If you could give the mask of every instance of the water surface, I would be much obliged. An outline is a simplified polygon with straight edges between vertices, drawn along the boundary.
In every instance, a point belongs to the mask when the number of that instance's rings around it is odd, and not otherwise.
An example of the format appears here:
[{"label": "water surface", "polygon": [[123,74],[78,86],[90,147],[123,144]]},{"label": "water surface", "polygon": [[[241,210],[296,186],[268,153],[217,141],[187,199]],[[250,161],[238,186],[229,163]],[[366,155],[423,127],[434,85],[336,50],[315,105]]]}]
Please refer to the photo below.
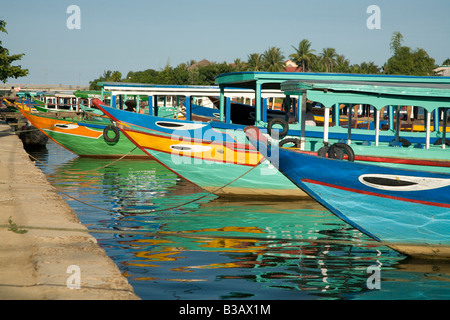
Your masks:
[{"label": "water surface", "polygon": [[[45,150],[31,154],[43,163],[36,162],[51,183],[75,211],[82,223],[86,225],[131,284],[139,297],[146,300],[222,300],[231,299],[254,300],[381,299],[448,299],[450,295],[450,264],[445,262],[412,260],[374,241],[345,223],[313,201],[294,201],[279,202],[255,200],[249,201],[226,201],[204,192],[152,160],[126,160],[82,159],[50,141]],[[378,268],[380,278],[379,289],[374,285],[372,267]]]}]

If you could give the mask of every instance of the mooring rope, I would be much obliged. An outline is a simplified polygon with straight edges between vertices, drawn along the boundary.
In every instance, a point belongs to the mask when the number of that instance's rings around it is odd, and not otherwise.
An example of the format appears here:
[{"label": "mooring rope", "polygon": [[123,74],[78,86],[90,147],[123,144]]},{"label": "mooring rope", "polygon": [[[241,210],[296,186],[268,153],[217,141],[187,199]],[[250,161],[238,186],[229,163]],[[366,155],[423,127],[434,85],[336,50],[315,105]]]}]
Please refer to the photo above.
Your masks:
[{"label": "mooring rope", "polygon": [[[243,174],[224,185],[195,199],[189,201],[175,206],[164,209],[158,210],[147,211],[133,212],[128,213],[139,213],[139,214],[163,212],[173,210],[181,207],[198,201],[216,193],[244,176],[259,166],[260,162],[245,172]],[[103,208],[93,205],[74,197],[66,193],[61,191],[56,191],[59,193],[71,199],[91,207],[100,210],[107,212],[115,213],[118,211]],[[92,170],[79,172],[73,171],[72,172],[77,174],[82,173],[86,173],[91,172],[105,168],[121,160],[134,151],[137,147],[137,146],[129,152],[120,158],[116,160],[105,166]],[[44,165],[56,170],[57,168],[41,161],[32,155],[28,154],[30,158]]]},{"label": "mooring rope", "polygon": [[53,125],[49,127],[46,127],[40,129],[35,127],[34,128],[34,129],[19,130],[8,132],[0,132],[0,135],[4,135],[5,136],[10,135],[14,135],[22,133],[27,132],[39,131],[54,128],[55,126]]},{"label": "mooring rope", "polygon": [[133,152],[138,148],[136,145],[133,149],[119,158],[104,166],[89,170],[85,171],[79,171],[73,170],[69,171],[78,174],[84,174],[89,173],[103,169],[108,167],[120,161],[129,155]]},{"label": "mooring rope", "polygon": [[[178,205],[163,209],[157,210],[148,211],[130,212],[126,213],[132,214],[136,213],[143,214],[152,213],[156,213],[168,211],[176,209],[198,201],[216,193],[217,192],[238,180],[256,168],[260,164],[257,164],[247,171],[241,175],[223,186],[194,199]],[[76,198],[62,191],[57,191],[60,193],[76,201],[97,209],[107,212],[115,213],[118,211],[103,208],[96,206],[90,204],[86,202]]]}]

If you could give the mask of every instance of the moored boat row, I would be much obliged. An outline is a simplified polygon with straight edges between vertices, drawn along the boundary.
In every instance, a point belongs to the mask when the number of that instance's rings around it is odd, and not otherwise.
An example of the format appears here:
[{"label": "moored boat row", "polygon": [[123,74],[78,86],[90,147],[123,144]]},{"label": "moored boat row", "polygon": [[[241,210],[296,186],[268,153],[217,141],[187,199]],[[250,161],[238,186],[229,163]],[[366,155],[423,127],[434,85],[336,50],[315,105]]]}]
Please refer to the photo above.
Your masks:
[{"label": "moored boat row", "polygon": [[[252,197],[284,199],[312,197],[348,223],[374,238],[408,255],[421,256],[450,257],[448,233],[450,205],[448,197],[450,161],[447,134],[447,110],[450,106],[450,79],[442,77],[416,77],[315,74],[288,74],[244,72],[222,75],[217,78],[218,87],[180,86],[159,86],[138,84],[102,83],[104,93],[108,91],[111,97],[109,105],[95,97],[92,102],[95,109],[102,112],[104,117],[95,121],[58,119],[23,112],[54,140],[81,156],[88,156],[82,148],[100,154],[107,155],[112,146],[128,142],[127,147],[110,155],[117,157],[138,147],[134,152],[159,162],[180,176],[209,192],[225,197]],[[401,109],[405,107],[416,107],[420,116],[414,122],[422,124],[407,131],[402,128]],[[283,100],[283,110],[268,109],[267,98],[271,96]],[[123,98],[132,95],[136,104],[132,112],[126,110]],[[369,108],[365,119],[359,118],[354,106]],[[232,97],[253,97],[254,103],[249,105],[236,101]],[[206,109],[195,102],[198,97],[214,102]],[[167,106],[165,97],[169,97],[178,102]],[[343,114],[342,105],[347,109],[347,115]],[[93,141],[103,143],[94,147]],[[158,106],[163,100],[165,109]],[[108,139],[108,131],[115,134]]]}]

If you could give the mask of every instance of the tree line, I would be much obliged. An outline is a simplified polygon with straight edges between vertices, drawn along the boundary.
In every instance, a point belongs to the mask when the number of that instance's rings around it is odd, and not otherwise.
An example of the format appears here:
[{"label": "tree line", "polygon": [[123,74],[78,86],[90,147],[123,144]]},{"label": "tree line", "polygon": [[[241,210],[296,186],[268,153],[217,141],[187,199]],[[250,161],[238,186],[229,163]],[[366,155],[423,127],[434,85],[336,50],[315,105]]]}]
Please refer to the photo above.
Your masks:
[{"label": "tree line", "polygon": [[[423,48],[413,49],[403,45],[403,35],[399,32],[394,32],[391,38],[390,47],[392,55],[382,67],[378,66],[372,61],[357,64],[353,64],[343,55],[338,54],[334,48],[324,48],[320,53],[314,50],[310,41],[304,38],[297,46],[292,46],[293,52],[287,57],[298,65],[301,72],[324,72],[370,74],[389,74],[427,76],[435,75],[434,70],[437,66],[434,61]],[[214,85],[216,76],[224,73],[246,71],[256,71],[279,72],[284,71],[286,58],[280,48],[270,46],[263,54],[255,53],[249,54],[246,62],[236,58],[232,64],[226,62],[201,64],[192,60],[187,63],[182,63],[174,68],[168,64],[161,70],[148,69],[143,71],[131,71],[123,78],[119,71],[104,71],[103,75],[89,83],[92,91],[100,89],[96,82],[126,82],[181,85]],[[2,46],[2,41],[0,41],[0,81],[6,83],[8,78],[15,78],[27,76],[30,70],[17,66],[12,65],[15,61],[19,61],[24,55],[23,53],[10,55],[8,49]],[[0,20],[0,33],[7,33],[5,20]],[[450,58],[447,58],[441,65],[450,65]]]},{"label": "tree line", "polygon": [[[390,47],[392,55],[383,66],[376,65],[373,61],[363,62],[359,64],[352,64],[344,55],[340,54],[333,48],[325,48],[318,52],[313,49],[310,40],[304,39],[296,46],[292,46],[293,52],[287,57],[299,66],[301,72],[353,73],[358,74],[387,74],[429,76],[435,75],[433,70],[437,67],[433,58],[422,48],[413,49],[403,45],[403,35],[399,32],[394,32],[391,38]],[[246,62],[236,58],[233,63],[211,63],[204,65],[197,65],[196,61],[185,62],[173,67],[168,64],[161,70],[148,69],[143,71],[130,71],[123,79],[120,71],[105,71],[102,76],[90,82],[91,91],[100,89],[97,83],[102,81],[162,84],[183,85],[214,85],[216,76],[225,73],[233,72],[250,71],[283,72],[286,58],[280,48],[270,46],[263,54],[255,53],[249,54]],[[450,64],[450,58],[444,61],[443,65]]]},{"label": "tree line", "polygon": [[[29,69],[23,69],[20,65],[16,66],[12,65],[15,61],[19,61],[25,54],[16,54],[10,55],[9,50],[3,46],[1,39],[0,41],[0,82],[6,83],[8,78],[13,78],[24,77],[29,73]],[[0,32],[7,34],[6,25],[6,21],[0,19]]]},{"label": "tree line", "polygon": [[[313,49],[310,40],[304,39],[296,46],[292,46],[293,52],[288,56],[290,60],[297,64],[301,72],[323,72],[369,74],[391,74],[425,76],[435,75],[433,70],[437,67],[434,61],[423,48],[413,49],[402,45],[403,37],[400,32],[394,32],[391,39],[390,47],[392,55],[383,66],[378,66],[372,61],[364,62],[360,64],[352,64],[344,55],[340,54],[333,48],[325,48],[318,52]],[[280,48],[270,46],[263,54],[255,53],[249,54],[246,62],[236,58],[233,63],[214,63],[196,66],[196,62],[192,61],[173,67],[168,64],[160,71],[149,69],[142,71],[130,71],[124,79],[119,71],[105,71],[103,75],[90,82],[90,88],[94,90],[99,89],[97,82],[105,81],[183,85],[214,85],[216,76],[224,73],[246,71],[283,72],[286,58]],[[450,64],[450,59],[446,59],[443,64]]]}]

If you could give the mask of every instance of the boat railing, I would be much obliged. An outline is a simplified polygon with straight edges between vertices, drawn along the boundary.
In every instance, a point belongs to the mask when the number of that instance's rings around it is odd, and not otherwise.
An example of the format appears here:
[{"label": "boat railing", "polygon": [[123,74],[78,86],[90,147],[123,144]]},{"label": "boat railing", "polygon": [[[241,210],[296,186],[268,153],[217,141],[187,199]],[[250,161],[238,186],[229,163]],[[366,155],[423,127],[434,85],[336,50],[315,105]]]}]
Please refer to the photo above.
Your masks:
[{"label": "boat railing", "polygon": [[[288,81],[280,85],[286,95],[298,96],[302,101],[302,115],[307,111],[306,101],[313,101],[322,105],[323,109],[323,138],[324,144],[328,143],[329,132],[331,124],[335,126],[341,124],[341,105],[348,106],[348,112],[346,126],[348,131],[347,144],[351,145],[352,129],[358,128],[375,129],[375,146],[379,145],[380,130],[390,130],[395,133],[394,145],[401,142],[400,132],[402,132],[402,116],[401,111],[406,108],[405,112],[407,117],[406,122],[410,131],[416,131],[420,133],[425,133],[425,148],[429,150],[430,146],[431,131],[435,132],[436,142],[440,141],[443,150],[448,142],[446,138],[448,114],[450,103],[449,95],[450,91],[450,86],[444,86],[440,85],[435,88],[428,85],[421,87],[417,84],[410,86],[406,84],[381,84],[340,83],[334,82],[322,83],[295,81]],[[366,106],[369,112],[373,108],[373,118],[368,117],[366,123],[358,121],[358,111],[353,112],[355,107]],[[416,111],[412,114],[416,119],[411,121],[411,111]],[[384,121],[384,114],[387,110],[387,122]],[[416,124],[420,122],[422,127]]]}]

